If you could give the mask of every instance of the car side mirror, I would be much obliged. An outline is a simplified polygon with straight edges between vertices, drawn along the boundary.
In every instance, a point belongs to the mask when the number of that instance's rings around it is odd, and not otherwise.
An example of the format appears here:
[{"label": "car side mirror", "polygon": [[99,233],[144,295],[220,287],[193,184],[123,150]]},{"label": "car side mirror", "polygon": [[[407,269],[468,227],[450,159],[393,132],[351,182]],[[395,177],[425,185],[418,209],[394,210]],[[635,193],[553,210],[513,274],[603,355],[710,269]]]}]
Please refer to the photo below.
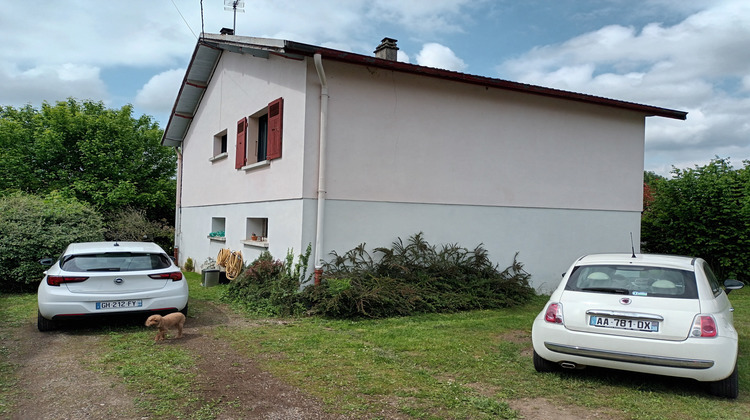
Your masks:
[{"label": "car side mirror", "polygon": [[738,290],[744,287],[744,283],[740,281],[732,279],[729,279],[724,281],[724,285],[726,294],[728,294],[733,290]]},{"label": "car side mirror", "polygon": [[44,258],[39,260],[39,263],[44,266],[51,266],[54,264],[55,260],[51,258]]}]

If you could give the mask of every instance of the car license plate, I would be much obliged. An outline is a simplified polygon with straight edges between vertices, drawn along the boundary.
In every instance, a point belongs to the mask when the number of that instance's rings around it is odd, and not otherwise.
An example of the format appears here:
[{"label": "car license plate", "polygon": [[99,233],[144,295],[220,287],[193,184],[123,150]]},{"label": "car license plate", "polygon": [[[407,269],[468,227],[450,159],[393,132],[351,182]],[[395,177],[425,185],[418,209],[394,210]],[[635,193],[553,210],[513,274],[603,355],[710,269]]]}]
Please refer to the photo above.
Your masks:
[{"label": "car license plate", "polygon": [[112,301],[96,302],[96,310],[107,309],[118,309],[127,308],[142,307],[142,300],[122,300],[118,301]]},{"label": "car license plate", "polygon": [[589,324],[592,326],[607,328],[630,330],[649,332],[658,332],[660,322],[651,320],[642,320],[618,318],[594,316],[591,316]]}]

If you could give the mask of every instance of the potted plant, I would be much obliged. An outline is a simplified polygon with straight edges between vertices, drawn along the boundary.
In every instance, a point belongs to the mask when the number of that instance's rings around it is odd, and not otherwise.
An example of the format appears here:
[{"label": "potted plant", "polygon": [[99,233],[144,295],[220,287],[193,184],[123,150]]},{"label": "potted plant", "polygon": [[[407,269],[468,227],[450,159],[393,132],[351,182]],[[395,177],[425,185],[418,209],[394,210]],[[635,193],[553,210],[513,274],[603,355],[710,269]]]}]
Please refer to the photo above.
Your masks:
[{"label": "potted plant", "polygon": [[257,241],[258,239],[258,235],[257,237],[256,233],[252,233],[251,238],[252,241]]}]

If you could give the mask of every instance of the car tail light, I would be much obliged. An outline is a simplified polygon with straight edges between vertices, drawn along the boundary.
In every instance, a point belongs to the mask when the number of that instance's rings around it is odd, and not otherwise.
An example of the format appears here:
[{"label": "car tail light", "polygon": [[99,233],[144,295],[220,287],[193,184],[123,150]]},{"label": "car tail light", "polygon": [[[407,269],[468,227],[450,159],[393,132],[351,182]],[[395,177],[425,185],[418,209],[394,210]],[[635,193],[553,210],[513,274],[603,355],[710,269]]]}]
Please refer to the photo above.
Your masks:
[{"label": "car tail light", "polygon": [[183,274],[179,271],[175,272],[154,274],[149,275],[150,278],[155,279],[170,279],[173,281],[178,281],[183,279]]},{"label": "car tail light", "polygon": [[82,282],[88,279],[90,277],[68,276],[47,276],[47,284],[51,286],[59,286],[64,283],[71,283]]},{"label": "car tail light", "polygon": [[718,332],[715,320],[713,316],[709,315],[697,315],[694,320],[691,332],[692,336],[697,337],[716,337]]},{"label": "car tail light", "polygon": [[552,303],[548,305],[545,314],[545,321],[547,322],[561,324],[563,323],[562,308],[562,304],[558,303]]}]

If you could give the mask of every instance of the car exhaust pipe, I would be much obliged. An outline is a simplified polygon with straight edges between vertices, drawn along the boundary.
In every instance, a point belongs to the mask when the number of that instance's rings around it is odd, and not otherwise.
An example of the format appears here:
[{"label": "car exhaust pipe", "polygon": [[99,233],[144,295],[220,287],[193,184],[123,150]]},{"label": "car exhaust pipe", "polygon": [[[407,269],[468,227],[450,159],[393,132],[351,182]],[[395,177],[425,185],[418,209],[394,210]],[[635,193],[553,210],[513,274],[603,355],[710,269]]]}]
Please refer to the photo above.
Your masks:
[{"label": "car exhaust pipe", "polygon": [[567,369],[577,369],[578,367],[575,363],[571,362],[561,362],[560,365],[562,368]]}]

